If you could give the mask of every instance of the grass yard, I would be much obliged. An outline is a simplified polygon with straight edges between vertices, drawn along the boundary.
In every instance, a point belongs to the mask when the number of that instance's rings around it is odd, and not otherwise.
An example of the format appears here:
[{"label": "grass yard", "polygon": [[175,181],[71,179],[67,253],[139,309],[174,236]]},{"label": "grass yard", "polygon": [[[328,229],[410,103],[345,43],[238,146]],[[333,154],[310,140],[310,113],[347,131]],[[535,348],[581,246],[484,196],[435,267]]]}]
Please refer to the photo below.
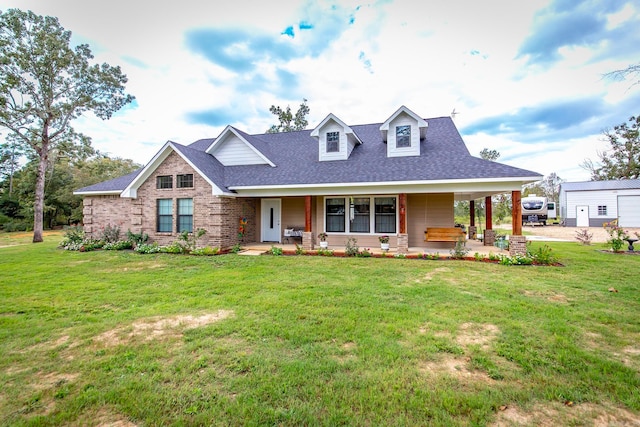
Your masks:
[{"label": "grass yard", "polygon": [[63,251],[56,248],[63,235],[54,233],[42,244],[28,244],[31,238],[0,235],[0,425],[495,425],[638,425],[640,418],[640,255],[618,255],[600,252],[604,245],[584,247],[574,243],[551,243],[565,267],[522,267],[463,261],[222,255],[205,257],[102,251],[84,253]]}]

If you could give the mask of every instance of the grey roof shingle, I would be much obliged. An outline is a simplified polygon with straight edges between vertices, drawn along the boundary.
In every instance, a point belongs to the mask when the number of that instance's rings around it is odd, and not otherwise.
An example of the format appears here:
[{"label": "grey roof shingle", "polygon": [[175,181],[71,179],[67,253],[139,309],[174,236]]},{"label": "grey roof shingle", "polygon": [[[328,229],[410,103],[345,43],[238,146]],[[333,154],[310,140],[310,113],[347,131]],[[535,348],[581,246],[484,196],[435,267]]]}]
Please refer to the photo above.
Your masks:
[{"label": "grey roof shingle", "polygon": [[79,193],[84,192],[110,192],[121,191],[125,189],[138,175],[143,169],[138,169],[138,170],[123,176],[113,179],[106,181],[101,182],[90,186],[84,187],[75,191]]},{"label": "grey roof shingle", "polygon": [[[387,149],[379,129],[381,123],[350,126],[363,143],[355,147],[347,160],[318,161],[318,140],[310,136],[311,130],[283,133],[251,135],[233,128],[277,167],[262,165],[230,166],[225,167],[212,156],[204,152],[216,139],[201,139],[187,146],[172,144],[209,179],[225,192],[231,187],[256,186],[306,185],[315,184],[450,180],[462,180],[504,178],[522,178],[539,177],[538,173],[471,156],[457,129],[449,117],[425,119],[428,125],[427,138],[421,141],[421,155],[412,157],[387,157]],[[122,176],[122,190],[134,179],[126,180]],[[107,183],[101,183],[83,190],[96,187]]]}]

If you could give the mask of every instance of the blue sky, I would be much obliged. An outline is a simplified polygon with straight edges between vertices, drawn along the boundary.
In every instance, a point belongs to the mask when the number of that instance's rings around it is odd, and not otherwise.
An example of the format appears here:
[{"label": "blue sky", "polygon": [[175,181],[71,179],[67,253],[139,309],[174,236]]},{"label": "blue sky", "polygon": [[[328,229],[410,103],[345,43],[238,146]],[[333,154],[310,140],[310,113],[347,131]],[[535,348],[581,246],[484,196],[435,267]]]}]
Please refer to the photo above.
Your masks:
[{"label": "blue sky", "polygon": [[321,0],[268,2],[251,0],[231,2],[186,0],[180,2],[114,1],[79,5],[75,0],[0,0],[0,10],[16,7],[58,17],[65,28],[73,32],[73,42],[89,44],[98,61],[120,66],[129,78],[127,88],[137,101],[105,122],[88,115],[73,123],[75,128],[92,137],[96,149],[146,164],[167,139],[186,144],[200,138],[217,136],[228,123],[250,133],[263,133],[276,119],[268,112],[271,104],[296,108],[304,97],[309,100],[311,128],[331,112],[350,125],[383,122],[402,104],[424,117],[448,116],[455,108],[455,121],[473,156],[485,148],[499,150],[501,162],[574,181],[589,179],[589,174],[579,166],[586,158],[597,159],[597,152],[607,148],[602,132],[640,113],[640,85],[603,78],[603,74],[640,62],[640,1],[531,0],[524,2],[500,0],[444,2],[438,1],[325,1]]}]

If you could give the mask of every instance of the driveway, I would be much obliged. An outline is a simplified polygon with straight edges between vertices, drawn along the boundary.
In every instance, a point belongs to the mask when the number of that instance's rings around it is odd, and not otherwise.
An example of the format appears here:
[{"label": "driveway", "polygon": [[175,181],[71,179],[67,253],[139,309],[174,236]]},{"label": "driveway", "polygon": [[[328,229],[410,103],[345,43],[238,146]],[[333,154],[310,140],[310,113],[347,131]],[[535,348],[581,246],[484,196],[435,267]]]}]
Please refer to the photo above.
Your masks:
[{"label": "driveway", "polygon": [[[564,227],[557,225],[549,225],[547,226],[523,226],[523,234],[528,234],[528,239],[533,240],[562,241],[577,241],[575,237],[577,232],[581,230],[588,229],[593,236],[592,241],[594,243],[604,243],[609,239],[609,235],[604,227]],[[624,228],[633,238],[635,232],[640,233],[640,228]]]}]

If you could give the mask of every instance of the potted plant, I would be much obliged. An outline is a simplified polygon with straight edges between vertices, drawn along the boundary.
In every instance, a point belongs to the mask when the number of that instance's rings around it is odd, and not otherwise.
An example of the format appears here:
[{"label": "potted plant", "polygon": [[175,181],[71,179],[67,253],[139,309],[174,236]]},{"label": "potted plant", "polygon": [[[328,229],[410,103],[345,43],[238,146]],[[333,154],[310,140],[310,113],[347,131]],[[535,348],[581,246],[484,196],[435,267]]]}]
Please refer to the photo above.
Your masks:
[{"label": "potted plant", "polygon": [[383,235],[378,237],[381,245],[381,249],[385,251],[388,251],[389,249],[389,236],[387,235]]},{"label": "potted plant", "polygon": [[318,238],[320,239],[320,247],[324,249],[328,248],[328,243],[326,240],[328,236],[327,233],[323,232],[318,234]]}]

